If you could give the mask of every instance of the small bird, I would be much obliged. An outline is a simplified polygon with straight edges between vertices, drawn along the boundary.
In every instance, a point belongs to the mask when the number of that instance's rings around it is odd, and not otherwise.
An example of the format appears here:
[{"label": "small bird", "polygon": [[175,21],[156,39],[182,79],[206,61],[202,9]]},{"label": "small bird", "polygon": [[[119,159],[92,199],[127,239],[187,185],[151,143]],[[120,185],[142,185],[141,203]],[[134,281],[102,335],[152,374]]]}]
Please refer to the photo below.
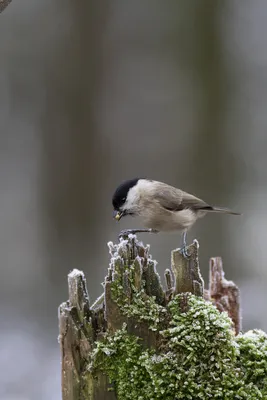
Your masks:
[{"label": "small bird", "polygon": [[225,208],[215,207],[194,196],[179,189],[159,181],[137,178],[125,181],[118,186],[113,195],[112,201],[114,210],[114,218],[118,221],[124,216],[130,215],[133,216],[141,216],[145,229],[131,229],[122,231],[120,236],[124,236],[130,233],[145,232],[155,233],[163,231],[179,231],[183,233],[182,246],[181,252],[186,256],[186,236],[187,232],[197,220],[210,212],[214,212],[237,215],[242,215]]}]

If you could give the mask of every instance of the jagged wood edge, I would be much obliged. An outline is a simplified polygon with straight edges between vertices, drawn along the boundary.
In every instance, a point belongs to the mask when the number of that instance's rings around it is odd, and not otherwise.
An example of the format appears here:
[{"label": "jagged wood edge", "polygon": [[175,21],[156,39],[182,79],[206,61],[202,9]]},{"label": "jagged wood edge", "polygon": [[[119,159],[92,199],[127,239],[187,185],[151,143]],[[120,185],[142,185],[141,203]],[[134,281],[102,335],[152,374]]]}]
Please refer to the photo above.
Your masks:
[{"label": "jagged wood edge", "polygon": [[183,293],[191,293],[199,297],[203,297],[204,287],[204,282],[200,272],[198,256],[198,250],[199,246],[197,241],[194,240],[193,244],[189,245],[186,250],[188,257],[186,257],[181,253],[180,249],[173,250],[171,254],[171,264],[172,270],[175,280],[173,295]]},{"label": "jagged wood edge", "polygon": [[[190,257],[185,258],[178,249],[172,252],[172,274],[170,270],[165,270],[166,292],[163,291],[159,276],[156,270],[156,263],[148,256],[149,248],[132,238],[126,245],[126,254],[121,253],[114,261],[114,265],[110,265],[104,286],[105,291],[95,302],[91,308],[90,307],[85,278],[83,272],[76,270],[69,274],[69,301],[61,305],[59,309],[60,329],[59,341],[61,346],[62,362],[62,390],[63,400],[102,400],[104,395],[106,400],[116,400],[115,392],[110,392],[107,377],[97,370],[93,375],[88,367],[90,357],[95,341],[100,340],[107,330],[114,331],[121,328],[124,322],[126,322],[128,332],[142,338],[144,346],[158,348],[157,333],[150,330],[147,322],[139,321],[135,318],[124,316],[112,292],[112,286],[116,281],[120,280],[125,298],[130,303],[133,295],[131,283],[134,282],[134,287],[140,290],[142,281],[145,281],[145,297],[154,296],[158,303],[166,305],[176,293],[182,294],[180,304],[182,312],[188,309],[187,303],[189,292],[199,296],[203,296],[204,283],[199,271],[198,254],[198,245],[196,241],[186,249]],[[225,297],[216,298],[216,292],[221,288],[225,288],[226,282],[221,263],[213,261],[211,265],[211,274],[210,291],[204,290],[204,298],[212,300],[219,310],[230,312],[226,307]],[[231,281],[227,287],[237,288]],[[214,265],[218,266],[215,275]]]},{"label": "jagged wood edge", "polygon": [[226,311],[233,322],[235,333],[237,334],[242,330],[241,326],[242,322],[241,317],[241,310],[240,291],[237,285],[232,281],[227,280],[224,275],[222,259],[219,257],[214,257],[210,259],[209,272],[209,295],[211,300],[220,312]]},{"label": "jagged wood edge", "polygon": [[96,333],[98,328],[103,324],[103,318],[101,321],[101,312],[96,315],[90,308],[89,299],[85,277],[82,271],[74,270],[68,275],[69,301],[61,304],[59,308],[59,340],[61,352],[62,384],[62,400],[103,400],[103,389],[106,394],[105,400],[116,400],[115,393],[109,390],[110,386],[107,378],[104,374],[97,372],[93,375],[88,367],[92,350],[94,345],[94,341],[99,338]]}]

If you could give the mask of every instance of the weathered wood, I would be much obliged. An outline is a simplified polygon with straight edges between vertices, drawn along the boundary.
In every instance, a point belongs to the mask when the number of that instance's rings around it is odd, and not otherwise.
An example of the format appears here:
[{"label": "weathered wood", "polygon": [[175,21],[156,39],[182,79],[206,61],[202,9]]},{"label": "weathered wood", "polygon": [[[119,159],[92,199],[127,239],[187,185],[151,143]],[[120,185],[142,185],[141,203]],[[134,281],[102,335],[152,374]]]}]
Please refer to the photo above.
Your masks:
[{"label": "weathered wood", "polygon": [[194,243],[187,247],[186,252],[187,250],[188,257],[184,257],[180,250],[181,249],[174,250],[172,251],[171,258],[172,269],[175,279],[174,294],[184,293],[189,292],[199,296],[203,297],[204,283],[203,279],[200,273],[198,257],[198,243],[195,239]]},{"label": "weathered wood", "polygon": [[127,323],[127,331],[131,334],[141,337],[144,344],[149,347],[155,347],[157,344],[157,335],[149,329],[149,324],[145,322],[139,323],[134,319],[122,314],[116,295],[112,290],[121,286],[121,291],[118,295],[121,303],[131,304],[133,299],[133,289],[135,293],[140,291],[143,282],[144,296],[155,296],[158,304],[162,304],[165,300],[165,294],[161,285],[159,276],[155,268],[155,262],[149,257],[149,246],[145,247],[142,243],[137,241],[135,235],[129,235],[129,239],[121,239],[120,244],[116,246],[109,242],[109,248],[111,256],[110,268],[111,272],[106,278],[104,292],[104,299],[105,315],[108,330],[112,332],[122,328],[123,323]]},{"label": "weathered wood", "polygon": [[[149,254],[149,246],[145,246],[132,235],[120,240],[119,244],[108,243],[111,259],[104,285],[104,292],[90,307],[85,278],[83,272],[75,270],[68,275],[69,295],[69,300],[61,305],[59,309],[60,331],[59,339],[61,348],[62,366],[62,394],[63,400],[116,400],[115,392],[111,391],[107,378],[101,371],[91,369],[90,364],[96,341],[101,341],[106,334],[114,333],[126,325],[127,332],[142,339],[142,345],[146,348],[159,349],[162,345],[159,338],[159,332],[153,329],[153,321],[142,320],[142,315],[138,315],[138,308],[134,308],[139,301],[153,306],[154,302],[166,312],[168,304],[176,294],[181,294],[179,306],[182,312],[187,311],[189,293],[213,301],[219,310],[227,311],[234,321],[236,332],[240,330],[239,305],[239,292],[235,284],[225,280],[220,259],[212,259],[210,266],[210,280],[209,291],[204,289],[204,283],[199,270],[198,253],[198,245],[197,240],[187,248],[188,257],[184,257],[178,249],[173,251],[171,257],[172,271],[166,269],[165,274],[166,291],[162,287],[159,276],[156,270],[156,263]],[[163,330],[170,316],[164,314],[166,321],[162,321]],[[127,309],[131,310],[130,314],[126,313]]]},{"label": "weathered wood", "polygon": [[[59,310],[60,332],[59,340],[60,342],[62,358],[62,394],[63,400],[80,399],[80,395],[84,390],[84,360],[86,360],[91,349],[92,340],[87,337],[87,332],[90,328],[90,319],[88,314],[89,310],[89,300],[86,287],[84,275],[81,271],[75,270],[68,276],[69,292],[69,301],[61,305]],[[88,322],[83,327],[82,323],[86,317]]]},{"label": "weathered wood", "polygon": [[163,305],[165,302],[165,294],[163,289],[161,283],[159,275],[156,270],[156,262],[152,260],[148,260],[146,264],[143,269],[142,279],[144,280],[145,284],[145,289],[146,293],[150,296],[155,296],[157,303]]},{"label": "weathered wood", "polygon": [[0,13],[10,4],[12,0],[0,0]]},{"label": "weathered wood", "polygon": [[223,265],[221,257],[215,257],[210,259],[209,291],[210,297],[213,302],[220,311],[226,311],[232,320],[236,334],[240,333],[241,327],[240,299],[240,293],[239,289],[235,283],[231,281],[226,280],[224,276]]},{"label": "weathered wood", "polygon": [[108,391],[109,386],[106,375],[101,374],[97,374],[93,377],[88,369],[89,361],[89,355],[93,348],[93,344],[97,334],[94,330],[96,326],[96,320],[89,307],[89,297],[87,292],[86,281],[83,272],[79,271],[75,269],[68,275],[69,301],[62,304],[59,309],[59,328],[60,332],[59,339],[61,351],[62,369],[62,400],[115,400],[114,393]]}]

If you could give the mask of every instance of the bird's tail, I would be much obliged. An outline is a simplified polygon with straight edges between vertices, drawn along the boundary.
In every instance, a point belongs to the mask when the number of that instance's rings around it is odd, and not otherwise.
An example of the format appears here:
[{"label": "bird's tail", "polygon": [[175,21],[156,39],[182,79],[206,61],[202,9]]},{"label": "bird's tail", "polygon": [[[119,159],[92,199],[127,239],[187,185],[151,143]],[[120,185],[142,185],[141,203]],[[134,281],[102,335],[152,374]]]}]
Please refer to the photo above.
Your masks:
[{"label": "bird's tail", "polygon": [[216,207],[209,207],[211,208],[207,208],[206,211],[222,213],[234,215],[242,215],[241,213],[235,212],[231,210],[226,208]]}]

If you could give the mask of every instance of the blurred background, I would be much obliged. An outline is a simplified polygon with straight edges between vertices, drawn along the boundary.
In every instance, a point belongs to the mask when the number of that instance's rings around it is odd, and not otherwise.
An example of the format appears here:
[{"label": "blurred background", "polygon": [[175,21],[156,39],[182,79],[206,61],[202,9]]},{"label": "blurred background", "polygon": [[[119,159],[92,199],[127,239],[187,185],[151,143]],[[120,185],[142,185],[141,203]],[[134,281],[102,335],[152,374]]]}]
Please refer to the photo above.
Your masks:
[{"label": "blurred background", "polygon": [[[91,302],[102,293],[102,284],[109,262],[107,241],[116,241],[119,230],[137,226],[129,217],[117,225],[112,218],[111,197],[116,186],[123,180],[138,176],[161,180],[182,188],[213,204],[241,211],[243,216],[210,215],[199,222],[189,235],[190,240],[199,239],[201,271],[207,283],[210,256],[222,256],[227,278],[235,281],[241,288],[244,330],[255,328],[267,329],[266,307],[267,267],[267,214],[266,210],[267,188],[267,109],[267,2],[263,0],[201,0],[181,1],[145,0],[83,0],[76,2],[69,0],[13,0],[0,17],[0,311],[1,315],[0,332],[0,400],[60,400],[60,355],[57,341],[58,331],[57,307],[67,296],[67,275],[73,267],[82,269],[86,275]],[[161,277],[165,268],[170,266],[170,251],[180,245],[180,234],[139,235],[145,243],[150,243],[152,256],[158,260]]]}]

